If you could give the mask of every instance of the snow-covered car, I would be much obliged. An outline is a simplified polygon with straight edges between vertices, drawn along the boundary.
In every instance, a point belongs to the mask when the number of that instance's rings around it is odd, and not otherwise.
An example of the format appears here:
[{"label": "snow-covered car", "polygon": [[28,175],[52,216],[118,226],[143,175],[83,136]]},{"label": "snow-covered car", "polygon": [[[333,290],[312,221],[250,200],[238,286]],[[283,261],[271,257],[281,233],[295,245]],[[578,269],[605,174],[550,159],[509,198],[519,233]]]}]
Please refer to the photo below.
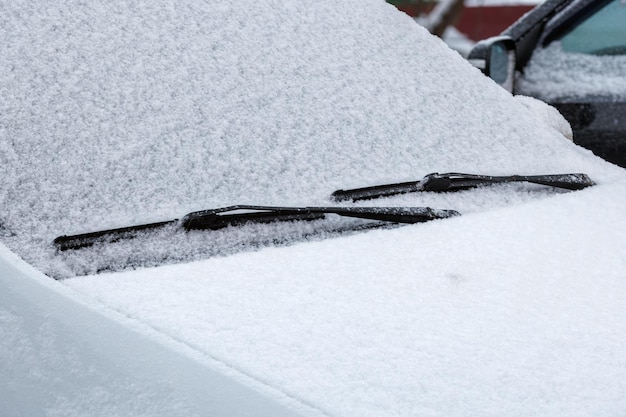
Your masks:
[{"label": "snow-covered car", "polygon": [[578,415],[614,416],[626,409],[626,313],[623,308],[626,297],[626,172],[571,142],[569,127],[556,110],[535,99],[511,95],[384,0],[257,1],[62,1],[44,6],[31,2],[3,2],[0,11],[0,406],[1,416],[62,415],[223,416]]},{"label": "snow-covered car", "polygon": [[[503,32],[501,36],[480,42],[471,50],[468,58],[487,70],[492,78],[514,93],[538,98],[549,103],[558,109],[570,123],[574,131],[574,141],[613,163],[626,167],[626,26],[626,3],[622,0],[548,0],[538,5]],[[490,65],[485,65],[486,60],[491,60]]]}]

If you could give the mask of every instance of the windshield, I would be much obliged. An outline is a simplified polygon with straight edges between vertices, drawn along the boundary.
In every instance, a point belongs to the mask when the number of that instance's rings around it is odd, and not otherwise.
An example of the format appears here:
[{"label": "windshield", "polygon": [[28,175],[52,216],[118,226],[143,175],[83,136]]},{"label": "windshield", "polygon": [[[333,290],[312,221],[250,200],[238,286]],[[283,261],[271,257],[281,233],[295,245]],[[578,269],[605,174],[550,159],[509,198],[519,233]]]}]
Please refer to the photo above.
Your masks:
[{"label": "windshield", "polygon": [[[145,233],[144,238],[91,249],[58,253],[52,242],[59,236],[167,221],[194,211],[238,205],[321,207],[337,205],[328,198],[333,190],[415,180],[431,172],[465,172],[498,175],[584,172],[599,183],[609,170],[563,137],[550,121],[493,83],[456,53],[387,3],[352,0],[337,2],[248,2],[249,8],[233,2],[195,0],[175,3],[157,0],[132,5],[123,0],[89,2],[68,0],[45,7],[31,2],[6,2],[0,17],[0,241],[44,273],[57,278],[199,259],[262,247],[337,236],[337,230],[352,230],[368,220],[331,216],[323,220],[248,225],[207,233],[178,231],[174,224]],[[406,195],[371,204],[378,206],[427,207],[456,210],[465,214],[545,197],[556,191],[528,188],[520,184],[442,195]]]}]

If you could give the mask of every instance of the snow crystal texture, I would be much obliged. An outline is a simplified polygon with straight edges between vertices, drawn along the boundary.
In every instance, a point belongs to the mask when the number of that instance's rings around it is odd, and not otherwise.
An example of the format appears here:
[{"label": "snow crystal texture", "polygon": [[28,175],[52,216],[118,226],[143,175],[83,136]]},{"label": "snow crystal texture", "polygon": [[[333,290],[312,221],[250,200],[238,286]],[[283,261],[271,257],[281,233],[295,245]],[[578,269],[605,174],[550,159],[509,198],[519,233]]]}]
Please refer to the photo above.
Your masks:
[{"label": "snow crystal texture", "polygon": [[57,236],[179,217],[190,211],[239,204],[294,205],[324,205],[334,189],[413,179],[434,171],[469,171],[492,174],[585,171],[601,182],[613,174],[609,168],[569,142],[427,32],[383,0],[302,1],[192,1],[63,0],[47,5],[15,1],[0,3],[0,230],[0,239],[27,260],[54,277],[72,275],[55,254],[51,241]]}]

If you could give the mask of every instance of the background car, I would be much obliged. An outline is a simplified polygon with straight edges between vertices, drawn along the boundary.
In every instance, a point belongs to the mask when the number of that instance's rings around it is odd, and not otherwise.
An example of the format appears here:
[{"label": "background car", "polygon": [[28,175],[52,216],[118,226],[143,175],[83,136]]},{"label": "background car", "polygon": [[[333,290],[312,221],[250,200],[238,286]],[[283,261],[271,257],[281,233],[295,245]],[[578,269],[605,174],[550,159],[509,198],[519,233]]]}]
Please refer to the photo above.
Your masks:
[{"label": "background car", "polygon": [[[540,98],[557,108],[571,124],[574,131],[574,141],[615,164],[626,167],[626,42],[626,5],[621,0],[550,0],[542,3],[503,32],[501,38],[492,38],[477,44],[467,58],[485,68],[484,64],[494,43],[502,50],[501,55],[505,57],[507,48],[512,56],[511,61],[504,58],[501,65],[492,66],[488,75],[514,93]],[[518,72],[515,83],[507,82],[506,67],[511,62],[511,69]],[[497,60],[497,51],[491,59]]]},{"label": "background car", "polygon": [[[556,110],[533,98],[512,96],[404,14],[382,0],[275,1],[65,0],[43,7],[33,2],[3,2],[0,17],[0,368],[0,415],[298,415],[309,416],[486,415],[616,415],[626,408],[625,322],[626,172],[567,139],[567,125]],[[436,214],[451,209],[460,215],[411,225],[326,215],[299,221],[238,224],[216,230],[185,230],[186,213],[242,205],[343,208],[347,210],[430,207]],[[465,172],[492,176],[586,173],[595,184],[577,192],[525,182],[497,184],[448,193],[415,192],[364,201],[334,201],[333,191],[416,180],[434,172]],[[66,251],[54,243],[60,237],[155,223],[164,226]]]}]

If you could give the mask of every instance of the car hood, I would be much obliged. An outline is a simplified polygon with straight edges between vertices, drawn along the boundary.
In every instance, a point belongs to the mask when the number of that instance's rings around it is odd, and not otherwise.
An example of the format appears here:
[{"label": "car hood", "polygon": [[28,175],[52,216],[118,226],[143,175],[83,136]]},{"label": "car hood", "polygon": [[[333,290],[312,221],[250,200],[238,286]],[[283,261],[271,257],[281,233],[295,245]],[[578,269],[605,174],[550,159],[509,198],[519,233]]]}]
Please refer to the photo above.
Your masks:
[{"label": "car hood", "polygon": [[626,262],[626,216],[623,211],[626,181],[551,198],[416,226],[242,254],[193,263],[65,280],[67,285],[236,368],[332,415],[406,415],[461,416],[484,414],[487,409],[510,415],[529,414],[559,416],[617,414],[626,406],[621,394],[626,388],[626,362],[622,347],[625,336]]}]

